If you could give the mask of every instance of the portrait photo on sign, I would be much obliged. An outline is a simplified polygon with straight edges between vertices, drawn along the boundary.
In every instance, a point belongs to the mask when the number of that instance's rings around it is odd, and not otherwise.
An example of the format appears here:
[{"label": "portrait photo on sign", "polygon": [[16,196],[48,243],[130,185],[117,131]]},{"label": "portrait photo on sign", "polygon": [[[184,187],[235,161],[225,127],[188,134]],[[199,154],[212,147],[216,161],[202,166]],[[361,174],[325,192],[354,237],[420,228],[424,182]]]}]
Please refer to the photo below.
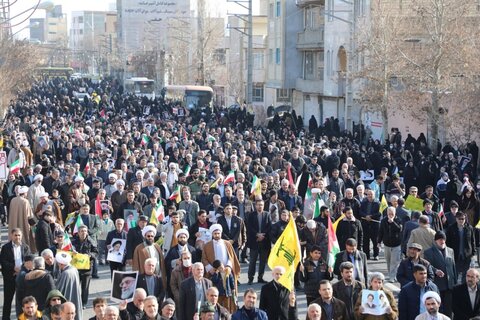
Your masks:
[{"label": "portrait photo on sign", "polygon": [[137,224],[138,216],[139,216],[137,211],[136,210],[126,209],[124,211],[125,226],[125,230],[127,231],[132,228],[134,228]]},{"label": "portrait photo on sign", "polygon": [[113,273],[111,293],[111,300],[116,302],[120,302],[125,301],[130,302],[133,300],[133,296],[137,285],[138,275],[138,271],[133,272],[129,271],[119,271],[115,270]]},{"label": "portrait photo on sign", "polygon": [[122,263],[125,255],[126,245],[126,239],[113,238],[111,243],[110,246],[111,246],[108,251],[107,260],[113,262]]},{"label": "portrait photo on sign", "polygon": [[386,314],[387,310],[390,306],[388,299],[384,291],[380,290],[378,291],[366,290],[362,290],[362,302],[361,306],[363,309],[362,313],[364,314],[381,315]]}]

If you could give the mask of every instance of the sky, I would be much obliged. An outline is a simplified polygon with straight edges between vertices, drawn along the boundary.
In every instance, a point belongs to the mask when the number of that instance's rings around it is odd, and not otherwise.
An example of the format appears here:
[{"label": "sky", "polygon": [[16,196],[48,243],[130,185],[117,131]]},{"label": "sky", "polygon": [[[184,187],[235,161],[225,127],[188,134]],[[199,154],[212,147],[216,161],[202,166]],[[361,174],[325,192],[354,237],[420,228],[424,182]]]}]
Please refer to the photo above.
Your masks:
[{"label": "sky", "polygon": [[[31,9],[37,5],[38,0],[11,0],[9,1],[12,3],[10,11],[10,18],[20,14],[17,18],[12,18],[12,25],[18,25],[13,28],[13,33],[19,32],[16,36],[17,39],[23,39],[29,37],[28,23],[29,15],[32,14],[31,18],[38,18],[45,17],[45,10],[37,10],[35,12]],[[62,9],[64,13],[67,13],[67,23],[70,24],[70,16],[72,11],[92,10],[99,11],[105,11],[109,9],[109,7],[116,3],[116,0],[40,0],[43,1],[51,1],[56,5],[62,5]],[[227,5],[225,0],[210,0],[216,4],[216,10],[239,13],[239,7],[232,3]],[[254,15],[258,4],[258,0],[254,0]]]}]

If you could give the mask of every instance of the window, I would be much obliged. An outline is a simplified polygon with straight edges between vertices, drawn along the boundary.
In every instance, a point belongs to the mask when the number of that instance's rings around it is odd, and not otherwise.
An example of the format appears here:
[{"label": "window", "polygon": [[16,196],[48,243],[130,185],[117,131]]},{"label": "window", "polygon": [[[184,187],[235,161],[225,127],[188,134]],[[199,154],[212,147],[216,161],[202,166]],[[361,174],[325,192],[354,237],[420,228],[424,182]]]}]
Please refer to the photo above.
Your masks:
[{"label": "window", "polygon": [[322,8],[318,6],[313,6],[315,7],[307,7],[305,10],[305,16],[304,20],[305,22],[305,26],[304,24],[305,29],[317,29],[321,27],[324,23],[323,15],[324,15]]},{"label": "window", "polygon": [[221,48],[219,49],[215,49],[213,56],[216,62],[217,62],[222,65],[225,65],[226,63],[226,53],[225,49]]},{"label": "window", "polygon": [[276,91],[277,99],[275,100],[280,101],[289,101],[290,99],[290,90],[288,89],[277,89]]},{"label": "window", "polygon": [[278,66],[279,65],[281,61],[280,52],[280,48],[276,48],[275,55],[275,62]]},{"label": "window", "polygon": [[313,80],[314,76],[314,53],[308,51],[304,53],[304,78],[308,80]]},{"label": "window", "polygon": [[271,3],[269,5],[269,17],[273,18],[274,16],[274,5],[275,4]]},{"label": "window", "polygon": [[255,102],[263,102],[264,100],[264,87],[262,83],[254,83],[253,85],[252,100]]},{"label": "window", "polygon": [[262,51],[254,51],[253,54],[253,65],[254,69],[258,70],[259,69],[263,69],[264,67],[264,56]]},{"label": "window", "polygon": [[276,17],[280,17],[281,15],[281,3],[282,2],[278,1],[276,3]]},{"label": "window", "polygon": [[330,50],[327,51],[326,62],[326,74],[328,77],[331,73],[331,61]]},{"label": "window", "polygon": [[272,64],[273,64],[273,59],[274,61],[273,56],[273,49],[269,49],[269,63]]},{"label": "window", "polygon": [[83,16],[79,16],[78,19],[78,23],[83,23]]}]

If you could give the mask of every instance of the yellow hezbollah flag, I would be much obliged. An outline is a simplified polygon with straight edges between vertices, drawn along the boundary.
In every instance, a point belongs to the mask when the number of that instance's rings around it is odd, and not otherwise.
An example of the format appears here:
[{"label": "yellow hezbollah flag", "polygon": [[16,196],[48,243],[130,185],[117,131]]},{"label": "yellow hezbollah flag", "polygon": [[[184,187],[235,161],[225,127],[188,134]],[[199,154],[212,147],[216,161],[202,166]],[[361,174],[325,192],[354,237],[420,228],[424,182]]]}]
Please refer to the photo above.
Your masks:
[{"label": "yellow hezbollah flag", "polygon": [[380,212],[382,215],[384,211],[388,206],[388,204],[384,195],[383,194],[381,199],[380,206]]},{"label": "yellow hezbollah flag", "polygon": [[280,277],[279,282],[289,290],[292,291],[294,282],[294,276],[296,268],[300,261],[301,257],[301,249],[296,227],[294,220],[290,213],[290,220],[283,232],[276,242],[270,253],[268,260],[268,266],[273,270],[276,266],[281,266],[285,268],[285,273]]},{"label": "yellow hezbollah flag", "polygon": [[335,233],[338,226],[339,222],[345,218],[345,214],[343,212],[340,217],[334,222],[332,226],[333,226],[333,231],[334,229]]}]

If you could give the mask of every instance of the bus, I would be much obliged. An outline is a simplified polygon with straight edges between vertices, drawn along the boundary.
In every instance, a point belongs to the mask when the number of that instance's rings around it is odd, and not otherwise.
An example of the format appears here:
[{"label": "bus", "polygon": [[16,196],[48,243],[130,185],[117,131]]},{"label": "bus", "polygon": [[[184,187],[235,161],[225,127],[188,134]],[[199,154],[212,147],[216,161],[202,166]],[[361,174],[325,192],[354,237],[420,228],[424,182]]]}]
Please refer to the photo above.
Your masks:
[{"label": "bus", "polygon": [[38,77],[45,78],[54,78],[58,77],[59,78],[70,79],[71,75],[74,73],[74,69],[69,67],[37,67],[39,68],[35,68],[35,73]]},{"label": "bus", "polygon": [[162,91],[163,98],[166,100],[181,101],[183,106],[191,110],[195,108],[209,107],[212,108],[213,89],[211,87],[207,86],[181,85],[167,85]]},{"label": "bus", "polygon": [[155,99],[155,80],[149,79],[145,77],[134,77],[125,80],[124,84],[125,92],[131,93],[138,97],[146,97],[150,99]]}]

